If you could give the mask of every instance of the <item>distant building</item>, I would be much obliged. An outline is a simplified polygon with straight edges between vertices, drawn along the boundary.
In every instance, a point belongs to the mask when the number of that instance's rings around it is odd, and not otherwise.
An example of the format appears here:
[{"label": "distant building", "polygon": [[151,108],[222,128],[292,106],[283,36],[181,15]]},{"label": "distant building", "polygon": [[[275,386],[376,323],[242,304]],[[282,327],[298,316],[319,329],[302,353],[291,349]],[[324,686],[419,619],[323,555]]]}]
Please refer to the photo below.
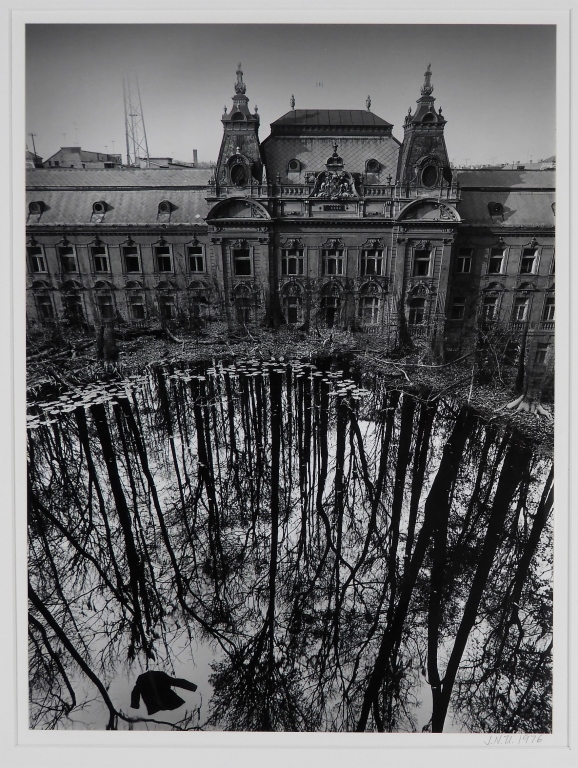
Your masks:
[{"label": "distant building", "polygon": [[37,168],[42,167],[42,157],[27,149],[25,157],[26,164],[26,168]]},{"label": "distant building", "polygon": [[457,356],[492,329],[503,328],[511,352],[523,333],[531,335],[530,354],[543,362],[552,359],[554,324],[555,173],[545,170],[450,170],[444,135],[446,119],[435,107],[429,67],[415,108],[405,116],[402,142],[393,136],[392,124],[368,110],[294,109],[273,122],[269,137],[259,141],[259,113],[249,111],[242,74],[238,69],[232,108],[222,115],[223,136],[216,168],[123,169],[100,173],[72,170],[63,175],[37,169],[28,171],[28,316],[30,324],[79,319],[91,325],[113,320],[129,323],[158,317],[166,322],[225,320],[230,326],[281,322],[294,327],[340,327],[383,336],[385,348],[394,346],[403,334],[428,341],[447,356]]},{"label": "distant building", "polygon": [[87,169],[116,168],[122,166],[122,158],[120,154],[112,154],[88,151],[84,150],[80,147],[61,147],[56,153],[43,162],[42,166],[45,168],[74,168]]},{"label": "distant building", "polygon": [[197,150],[193,150],[193,162],[187,162],[174,159],[170,157],[149,157],[148,162],[145,158],[140,161],[142,167],[146,167],[157,168],[192,168],[197,167]]}]

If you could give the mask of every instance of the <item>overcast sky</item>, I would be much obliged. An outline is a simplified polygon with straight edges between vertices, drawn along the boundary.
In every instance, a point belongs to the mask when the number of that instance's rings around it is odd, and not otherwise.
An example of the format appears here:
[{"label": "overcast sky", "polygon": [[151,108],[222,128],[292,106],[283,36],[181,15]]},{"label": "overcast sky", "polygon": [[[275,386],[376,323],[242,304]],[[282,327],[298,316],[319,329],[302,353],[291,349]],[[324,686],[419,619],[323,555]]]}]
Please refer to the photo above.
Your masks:
[{"label": "overcast sky", "polygon": [[64,145],[79,145],[88,150],[126,154],[122,77],[125,72],[138,72],[150,154],[190,161],[196,148],[200,160],[216,160],[222,135],[221,117],[225,104],[230,109],[237,64],[241,61],[251,110],[258,105],[261,122],[261,140],[269,134],[269,124],[289,110],[291,93],[295,95],[296,108],[365,109],[366,96],[371,95],[371,110],[394,125],[393,135],[402,140],[404,116],[419,96],[426,65],[431,62],[436,106],[441,106],[447,122],[446,141],[450,158],[456,165],[536,160],[555,154],[555,26],[472,25],[166,25],[73,25],[27,25],[27,132],[35,132],[36,151],[46,159]]}]

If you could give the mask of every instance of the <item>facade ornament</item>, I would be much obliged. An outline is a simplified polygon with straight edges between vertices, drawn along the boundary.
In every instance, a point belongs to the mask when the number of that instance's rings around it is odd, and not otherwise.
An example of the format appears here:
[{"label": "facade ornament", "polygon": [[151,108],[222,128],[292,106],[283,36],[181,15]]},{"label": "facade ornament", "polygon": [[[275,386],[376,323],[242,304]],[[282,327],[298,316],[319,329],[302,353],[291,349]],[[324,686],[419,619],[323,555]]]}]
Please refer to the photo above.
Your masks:
[{"label": "facade ornament", "polygon": [[258,107],[255,103],[254,112],[256,115],[258,112]]},{"label": "facade ornament", "polygon": [[367,110],[370,110],[371,104],[371,98],[368,94],[366,101],[366,104]]},{"label": "facade ornament", "polygon": [[295,108],[295,98],[293,94],[292,93],[290,100],[290,106],[291,110],[294,110]]},{"label": "facade ornament", "polygon": [[392,180],[392,176],[390,173],[387,177],[387,183],[390,187],[391,185]]},{"label": "facade ornament", "polygon": [[234,85],[235,93],[240,94],[245,94],[246,90],[246,85],[243,81],[243,72],[241,68],[241,64],[239,61],[237,72],[236,70],[237,77],[237,81]]},{"label": "facade ornament", "polygon": [[337,200],[357,197],[353,177],[348,172],[344,171],[336,172],[326,171],[318,174],[315,183],[311,197],[320,199]]},{"label": "facade ornament", "polygon": [[224,105],[224,114],[227,114],[227,107],[228,106]]},{"label": "facade ornament", "polygon": [[428,64],[426,72],[424,74],[424,83],[421,89],[421,94],[424,96],[430,96],[434,89],[433,85],[431,83],[431,75],[432,77],[431,68],[431,64],[432,63]]}]

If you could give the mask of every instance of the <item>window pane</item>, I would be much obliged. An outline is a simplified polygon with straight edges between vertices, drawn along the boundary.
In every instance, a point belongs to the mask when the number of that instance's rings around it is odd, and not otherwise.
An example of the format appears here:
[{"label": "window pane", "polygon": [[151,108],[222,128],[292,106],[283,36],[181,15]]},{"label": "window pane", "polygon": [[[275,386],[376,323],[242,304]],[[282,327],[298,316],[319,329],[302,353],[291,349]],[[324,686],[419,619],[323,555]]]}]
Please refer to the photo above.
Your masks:
[{"label": "window pane", "polygon": [[189,268],[191,272],[204,272],[204,262],[202,246],[191,246],[188,248],[189,264]]},{"label": "window pane", "polygon": [[233,251],[234,273],[237,276],[251,276],[251,262],[249,249],[237,249]]},{"label": "window pane", "polygon": [[140,261],[137,248],[132,246],[123,248],[123,253],[125,264],[125,268],[127,272],[140,272]]},{"label": "window pane", "polygon": [[76,261],[74,253],[74,249],[71,247],[62,247],[58,249],[62,272],[77,272],[77,268]]},{"label": "window pane", "polygon": [[54,311],[52,303],[50,296],[45,295],[37,296],[37,304],[39,311],[40,316],[44,319],[50,320],[54,318]]}]

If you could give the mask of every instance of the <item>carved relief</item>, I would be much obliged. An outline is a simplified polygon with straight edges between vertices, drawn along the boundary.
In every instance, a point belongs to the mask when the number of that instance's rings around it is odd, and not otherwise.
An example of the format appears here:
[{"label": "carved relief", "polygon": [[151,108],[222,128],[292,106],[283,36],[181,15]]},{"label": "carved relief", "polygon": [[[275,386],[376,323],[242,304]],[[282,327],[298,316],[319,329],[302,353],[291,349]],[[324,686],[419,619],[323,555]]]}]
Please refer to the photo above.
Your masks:
[{"label": "carved relief", "polygon": [[318,174],[315,181],[312,197],[322,199],[334,200],[351,198],[357,196],[352,175],[345,171],[336,172],[326,171]]}]

